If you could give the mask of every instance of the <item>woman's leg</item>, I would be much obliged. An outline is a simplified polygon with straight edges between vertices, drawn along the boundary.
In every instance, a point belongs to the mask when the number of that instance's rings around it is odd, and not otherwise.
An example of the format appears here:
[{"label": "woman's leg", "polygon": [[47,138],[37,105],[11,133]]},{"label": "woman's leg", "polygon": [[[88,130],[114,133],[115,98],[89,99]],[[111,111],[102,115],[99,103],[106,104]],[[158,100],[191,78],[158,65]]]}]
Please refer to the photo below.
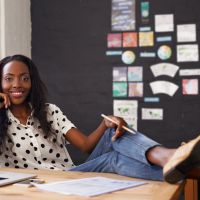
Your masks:
[{"label": "woman's leg", "polygon": [[154,165],[154,160],[157,160],[156,156],[162,151],[162,147],[156,142],[152,140],[144,135],[138,132],[134,135],[129,133],[126,133],[115,141],[112,141],[111,139],[115,131],[114,129],[107,129],[92,153],[89,157],[86,162],[69,170],[76,171],[109,172],[127,176],[147,179],[156,180],[163,180],[162,169],[160,166],[152,165],[148,162],[152,160]]},{"label": "woman's leg", "polygon": [[[113,150],[124,156],[137,160],[144,163],[149,164],[149,162],[163,166],[159,163],[155,163],[161,158],[162,158],[163,154],[159,153],[161,152],[163,148],[156,142],[144,135],[138,132],[135,134],[126,133],[115,141],[112,141],[111,138],[115,131],[114,129],[107,129],[97,145],[87,160],[87,161],[95,158],[100,156],[101,155]],[[153,147],[157,147],[155,149],[155,151]],[[162,151],[166,151],[165,149]],[[157,156],[158,158],[155,157]]]},{"label": "woman's leg", "polygon": [[163,180],[162,169],[161,167],[153,165],[146,164],[132,158],[122,155],[115,151],[111,151],[109,152],[104,154],[98,157],[88,161],[78,166],[71,169],[69,170],[71,171],[75,171],[94,172],[115,173],[121,175],[138,178],[154,180]]}]

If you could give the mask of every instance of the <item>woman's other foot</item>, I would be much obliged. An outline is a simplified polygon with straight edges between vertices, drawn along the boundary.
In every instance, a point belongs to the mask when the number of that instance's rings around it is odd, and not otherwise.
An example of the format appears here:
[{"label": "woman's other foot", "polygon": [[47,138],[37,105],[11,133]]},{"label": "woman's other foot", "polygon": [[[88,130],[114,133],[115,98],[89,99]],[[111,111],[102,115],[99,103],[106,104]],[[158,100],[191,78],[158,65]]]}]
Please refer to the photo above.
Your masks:
[{"label": "woman's other foot", "polygon": [[164,180],[170,183],[176,183],[186,178],[193,178],[197,179],[200,178],[200,136],[198,136],[198,137],[185,144],[181,146],[176,150],[174,154],[164,166],[163,171]]}]

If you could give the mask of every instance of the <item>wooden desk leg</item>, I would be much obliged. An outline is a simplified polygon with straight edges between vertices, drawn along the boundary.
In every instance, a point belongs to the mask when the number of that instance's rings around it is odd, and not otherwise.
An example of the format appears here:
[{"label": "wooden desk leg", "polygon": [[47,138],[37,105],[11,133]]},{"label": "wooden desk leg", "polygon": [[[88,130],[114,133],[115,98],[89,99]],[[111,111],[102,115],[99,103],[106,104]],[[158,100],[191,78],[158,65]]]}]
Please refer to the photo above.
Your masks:
[{"label": "wooden desk leg", "polygon": [[198,181],[196,180],[191,179],[188,179],[187,178],[186,183],[184,191],[185,200],[198,200]]}]

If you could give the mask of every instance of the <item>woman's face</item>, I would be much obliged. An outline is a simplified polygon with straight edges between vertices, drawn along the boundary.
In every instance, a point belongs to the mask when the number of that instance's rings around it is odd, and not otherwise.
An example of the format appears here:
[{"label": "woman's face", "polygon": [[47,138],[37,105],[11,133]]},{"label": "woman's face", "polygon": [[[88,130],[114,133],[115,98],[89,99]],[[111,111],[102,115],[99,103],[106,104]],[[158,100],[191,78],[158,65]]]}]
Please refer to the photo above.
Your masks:
[{"label": "woman's face", "polygon": [[3,67],[2,76],[2,83],[1,81],[3,93],[7,94],[9,97],[12,105],[19,105],[24,103],[26,100],[31,88],[31,81],[28,67],[23,62],[17,61],[12,61],[8,63]]}]

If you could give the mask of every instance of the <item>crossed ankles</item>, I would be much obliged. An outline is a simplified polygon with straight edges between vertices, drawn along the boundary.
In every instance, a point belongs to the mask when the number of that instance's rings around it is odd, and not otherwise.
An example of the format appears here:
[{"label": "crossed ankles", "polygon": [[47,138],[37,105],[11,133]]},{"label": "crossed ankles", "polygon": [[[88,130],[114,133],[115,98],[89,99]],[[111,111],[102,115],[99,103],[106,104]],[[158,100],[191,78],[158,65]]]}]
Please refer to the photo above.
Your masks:
[{"label": "crossed ankles", "polygon": [[163,172],[164,180],[170,183],[179,183],[177,182],[184,180],[182,179],[188,178],[199,179],[200,177],[200,136],[198,136],[198,137],[185,144],[181,146],[176,150],[174,154],[165,165],[163,168]]}]

